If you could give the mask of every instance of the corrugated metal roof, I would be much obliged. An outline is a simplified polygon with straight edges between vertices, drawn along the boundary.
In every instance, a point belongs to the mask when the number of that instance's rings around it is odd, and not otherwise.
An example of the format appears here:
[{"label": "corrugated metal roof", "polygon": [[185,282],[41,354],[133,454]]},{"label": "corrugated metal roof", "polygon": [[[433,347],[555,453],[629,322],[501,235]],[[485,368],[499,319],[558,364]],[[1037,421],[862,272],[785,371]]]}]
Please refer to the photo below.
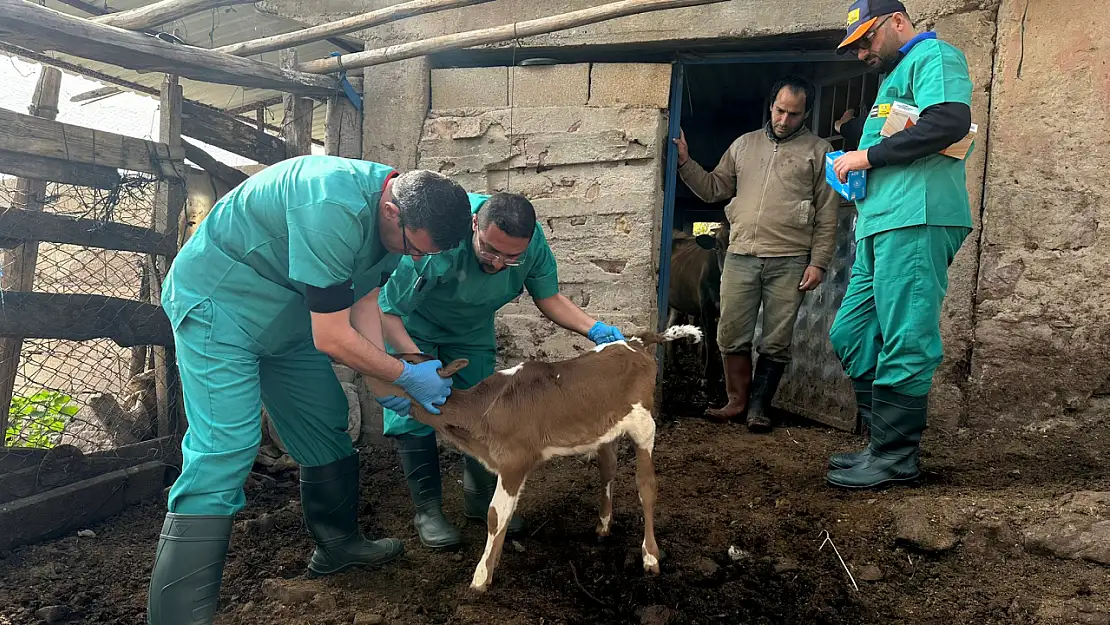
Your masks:
[{"label": "corrugated metal roof", "polygon": [[[157,29],[173,34],[191,45],[209,48],[285,33],[307,27],[303,23],[259,11],[252,3],[213,9],[162,25]],[[244,107],[282,96],[280,91],[248,88],[195,81],[184,78],[180,80],[184,98],[225,110]],[[157,72],[141,73],[116,66],[62,54],[50,54],[55,57],[85,68],[155,89],[160,87],[163,75]],[[325,40],[296,47],[300,61],[327,57],[333,52],[346,52],[334,43]],[[111,12],[133,9],[152,3],[156,0],[108,0],[107,5]],[[313,138],[324,140],[325,108],[321,103],[313,114]],[[47,0],[46,7],[86,19],[90,14],[56,0]],[[280,127],[284,108],[278,104],[267,108],[267,123]],[[275,64],[279,62],[279,51],[250,55],[250,58]],[[104,0],[92,0],[87,4],[104,9]]]}]

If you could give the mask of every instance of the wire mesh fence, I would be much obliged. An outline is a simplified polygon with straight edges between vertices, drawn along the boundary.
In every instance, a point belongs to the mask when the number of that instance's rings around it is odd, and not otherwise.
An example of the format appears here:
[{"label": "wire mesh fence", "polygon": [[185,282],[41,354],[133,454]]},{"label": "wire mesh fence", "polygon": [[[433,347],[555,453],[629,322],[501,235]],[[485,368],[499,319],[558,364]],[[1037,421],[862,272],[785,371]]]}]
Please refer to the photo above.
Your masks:
[{"label": "wire mesh fence", "polygon": [[[86,453],[108,450],[153,437],[156,427],[154,350],[148,346],[120,347],[113,339],[95,338],[86,340],[2,338],[0,346],[0,388],[10,383],[12,397],[8,411],[8,426],[3,438],[6,446],[46,448],[69,444]],[[33,291],[46,298],[81,294],[148,302],[153,264],[146,254],[40,241],[36,253],[32,250],[17,258],[19,248],[4,249],[0,259],[3,289],[11,299],[16,291]],[[42,211],[104,223],[114,222],[141,227],[151,227],[156,197],[156,177],[128,173],[111,189],[99,189],[48,182],[41,197]],[[0,212],[9,208],[27,208],[28,200],[12,178],[0,179]],[[105,316],[105,307],[91,307],[57,320],[59,324],[80,324],[85,316]],[[136,308],[119,307],[110,323],[121,327],[133,322],[125,316]],[[27,274],[29,261],[35,267],[29,289]],[[103,304],[105,300],[89,298],[90,306]]]}]

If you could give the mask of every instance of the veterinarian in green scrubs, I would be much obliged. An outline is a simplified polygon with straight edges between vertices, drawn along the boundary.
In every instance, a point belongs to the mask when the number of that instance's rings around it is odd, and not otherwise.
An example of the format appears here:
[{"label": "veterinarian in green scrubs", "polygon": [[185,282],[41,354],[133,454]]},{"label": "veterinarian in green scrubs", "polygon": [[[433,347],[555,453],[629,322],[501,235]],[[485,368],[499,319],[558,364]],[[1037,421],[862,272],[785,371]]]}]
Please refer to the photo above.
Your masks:
[{"label": "veterinarian in green scrubs", "polygon": [[424,170],[399,175],[389,167],[372,162],[328,156],[304,156],[281,161],[252,176],[219,200],[175,259],[163,285],[162,303],[172,326],[188,425],[182,442],[183,472],[172,486],[149,589],[148,622],[152,625],[212,623],[234,516],[245,504],[243,487],[260,445],[263,403],[293,459],[300,464],[300,492],[305,521],[317,545],[308,566],[312,574],[329,574],[357,565],[378,565],[401,555],[404,546],[397,539],[366,540],[358,529],[359,460],[346,431],[348,404],[328,356],[366,375],[394,381],[432,411],[450,394],[450,382],[436,375],[437,361],[412,366],[384,353],[376,290],[405,254],[417,257],[454,247],[470,234],[470,211],[464,189],[441,175]]},{"label": "veterinarian in green scrubs", "polygon": [[[402,260],[379,296],[386,342],[394,353],[418,351],[436,356],[443,364],[465,357],[470,364],[454,376],[456,388],[467,389],[494,373],[496,343],[494,320],[497,311],[527,290],[542,313],[557,325],[587,337],[598,344],[625,339],[617,328],[595,320],[559,292],[556,262],[530,202],[518,194],[498,193],[491,196],[470,194],[473,235],[457,249],[435,257]],[[416,511],[414,522],[422,544],[432,548],[452,547],[461,543],[460,531],[444,518],[439,460],[435,432],[409,417],[406,398],[380,400],[384,407],[384,434],[395,438]],[[472,457],[465,456],[463,476],[465,516],[484,522],[497,478]],[[516,515],[509,524],[509,532],[518,531],[524,526]]]},{"label": "veterinarian in green scrubs", "polygon": [[[901,2],[894,0],[859,0],[848,11],[848,34],[840,48],[853,51],[861,61],[887,73],[870,114],[862,122],[859,150],[842,155],[833,165],[842,181],[851,170],[868,170],[866,196],[857,202],[856,257],[847,291],[830,332],[831,341],[854,385],[861,414],[870,424],[871,436],[866,450],[831,457],[828,482],[844,488],[866,488],[916,479],[920,475],[918,460],[921,435],[926,426],[927,398],[935,371],[943,358],[939,319],[948,284],[948,268],[972,227],[964,160],[937,153],[968,135],[972,87],[964,54],[931,32],[917,33]],[[917,124],[885,138],[879,134],[893,103],[911,104],[921,113]],[[842,132],[852,133],[851,123],[842,126]]]}]

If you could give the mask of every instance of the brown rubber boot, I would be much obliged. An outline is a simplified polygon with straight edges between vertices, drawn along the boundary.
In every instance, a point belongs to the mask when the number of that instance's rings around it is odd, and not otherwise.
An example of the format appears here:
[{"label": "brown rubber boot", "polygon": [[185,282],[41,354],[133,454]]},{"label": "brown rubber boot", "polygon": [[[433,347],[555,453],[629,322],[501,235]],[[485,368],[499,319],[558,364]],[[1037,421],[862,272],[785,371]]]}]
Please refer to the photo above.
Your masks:
[{"label": "brown rubber boot", "polygon": [[750,352],[727,354],[722,355],[724,367],[726,390],[729,402],[722,408],[710,408],[705,411],[705,415],[711,420],[718,423],[726,423],[732,420],[741,420],[747,410],[749,399],[749,392],[752,379],[752,361]]}]

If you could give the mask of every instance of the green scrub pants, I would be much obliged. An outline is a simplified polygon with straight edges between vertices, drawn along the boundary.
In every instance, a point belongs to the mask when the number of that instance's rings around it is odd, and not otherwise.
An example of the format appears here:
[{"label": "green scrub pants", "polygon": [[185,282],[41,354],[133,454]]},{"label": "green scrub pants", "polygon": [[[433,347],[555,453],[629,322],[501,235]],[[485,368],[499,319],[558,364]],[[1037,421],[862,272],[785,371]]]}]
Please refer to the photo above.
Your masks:
[{"label": "green scrub pants", "polygon": [[[465,358],[469,360],[469,365],[453,376],[452,388],[457,389],[469,389],[494,373],[495,363],[495,346],[437,346],[416,337],[411,337],[421,351],[440,359],[445,366],[455,359]],[[383,431],[386,436],[410,435],[416,437],[434,434],[434,429],[407,416],[402,416],[391,410],[383,409]]]},{"label": "green scrub pants", "polygon": [[885,231],[863,239],[857,243],[855,260],[846,293],[830,330],[830,340],[849,377],[860,380],[874,379],[873,385],[888,387],[901,394],[920,397],[929,394],[934,373],[943,358],[940,330],[940,315],[948,284],[948,268],[971,229],[965,227],[915,226]]},{"label": "green scrub pants", "polygon": [[327,356],[315,349],[311,340],[278,354],[267,354],[224,308],[210,300],[204,300],[192,308],[174,328],[176,354],[188,423],[182,442],[183,469],[169,492],[168,509],[172,513],[196,515],[234,515],[246,505],[242,487],[253,465],[261,439],[261,410],[263,403],[291,457],[302,466],[322,466],[356,453],[347,432],[349,404]]}]

